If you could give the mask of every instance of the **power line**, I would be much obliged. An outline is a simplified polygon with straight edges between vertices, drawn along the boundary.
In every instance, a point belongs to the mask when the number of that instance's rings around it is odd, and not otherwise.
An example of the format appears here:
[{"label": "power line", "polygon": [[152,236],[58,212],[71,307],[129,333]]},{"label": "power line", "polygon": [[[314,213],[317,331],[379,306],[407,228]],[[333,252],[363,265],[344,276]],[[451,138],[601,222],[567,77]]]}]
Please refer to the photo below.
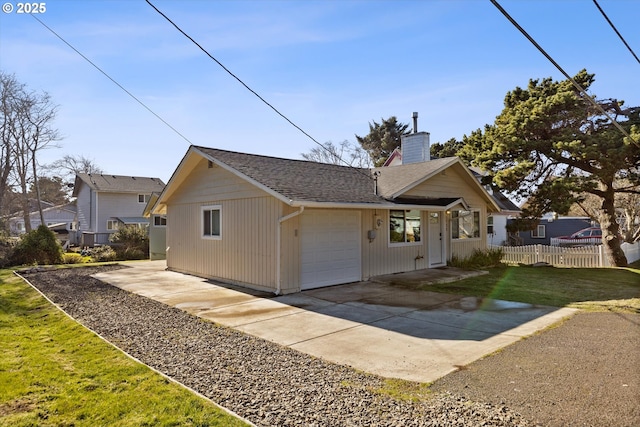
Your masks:
[{"label": "power line", "polygon": [[573,85],[604,115],[605,115],[620,132],[627,137],[636,145],[640,148],[640,143],[633,138],[624,128],[603,109],[601,105],[596,102],[566,71],[534,40],[500,5],[496,0],[490,0],[493,5],[530,41],[568,80],[570,80]]},{"label": "power line", "polygon": [[34,14],[30,14],[32,17],[47,29],[59,39],[74,51],[106,77],[137,102],[172,130],[183,139],[191,145],[193,145],[190,140],[181,133],[143,102],[124,87],[92,61],[73,46],[51,28],[42,21]]},{"label": "power line", "polygon": [[[177,30],[187,38],[212,60],[217,63],[220,67],[260,100],[277,114],[312,141],[326,151],[333,155],[330,150],[286,116],[249,86],[210,53],[193,38],[184,31],[165,14],[161,11],[149,0],[145,0],[152,8],[166,20]],[[359,171],[359,169],[355,168],[342,158],[338,156],[339,160],[349,167]],[[360,171],[363,175],[370,176],[366,174]]]},{"label": "power line", "polygon": [[597,1],[598,0],[593,0],[594,3],[600,12],[615,32],[624,44],[634,57],[639,64],[640,64],[640,60],[638,57],[614,25],[600,6]]}]

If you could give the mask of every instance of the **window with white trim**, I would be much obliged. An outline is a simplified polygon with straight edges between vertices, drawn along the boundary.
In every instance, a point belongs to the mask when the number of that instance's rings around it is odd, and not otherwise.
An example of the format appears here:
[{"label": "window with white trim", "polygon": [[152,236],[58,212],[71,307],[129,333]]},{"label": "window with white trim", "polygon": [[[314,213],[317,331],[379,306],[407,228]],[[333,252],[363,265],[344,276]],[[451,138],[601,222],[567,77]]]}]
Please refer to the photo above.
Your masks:
[{"label": "window with white trim", "polygon": [[221,213],[222,207],[219,205],[215,205],[211,206],[202,206],[202,234],[203,238],[222,239],[221,232],[221,219],[222,214]]},{"label": "window with white trim", "polygon": [[537,225],[537,227],[532,230],[531,231],[531,238],[535,238],[544,239],[546,236],[546,226],[544,225]]},{"label": "window with white trim", "polygon": [[390,210],[390,222],[389,241],[391,244],[414,243],[419,243],[421,240],[421,212],[418,210]]},{"label": "window with white trim", "polygon": [[162,215],[155,215],[154,218],[154,226],[159,227],[165,227],[167,224],[167,220],[166,216]]},{"label": "window with white trim", "polygon": [[487,231],[488,235],[493,235],[494,233],[494,218],[493,216],[489,216],[487,219]]},{"label": "window with white trim", "polygon": [[458,211],[452,211],[452,215],[451,219],[452,223],[452,239],[459,239],[480,238],[480,212],[478,211],[456,210]]},{"label": "window with white trim", "polygon": [[118,220],[107,220],[107,230],[110,231],[114,231],[118,230]]},{"label": "window with white trim", "polygon": [[148,194],[138,194],[138,203],[144,203],[144,204],[148,203],[149,199],[150,199],[150,195]]}]

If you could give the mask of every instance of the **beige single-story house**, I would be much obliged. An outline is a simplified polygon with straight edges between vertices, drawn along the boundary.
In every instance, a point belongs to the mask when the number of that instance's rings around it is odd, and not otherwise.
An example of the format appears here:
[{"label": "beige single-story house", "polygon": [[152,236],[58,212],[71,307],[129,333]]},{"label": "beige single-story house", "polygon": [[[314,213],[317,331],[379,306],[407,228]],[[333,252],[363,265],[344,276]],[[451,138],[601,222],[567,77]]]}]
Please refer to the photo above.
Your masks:
[{"label": "beige single-story house", "polygon": [[234,152],[191,145],[150,213],[166,217],[166,259],[168,269],[280,294],[292,293],[313,288],[364,280],[379,275],[444,266],[453,255],[464,257],[476,249],[486,249],[488,213],[500,210],[495,202],[463,163],[455,157],[382,168],[366,169]]}]

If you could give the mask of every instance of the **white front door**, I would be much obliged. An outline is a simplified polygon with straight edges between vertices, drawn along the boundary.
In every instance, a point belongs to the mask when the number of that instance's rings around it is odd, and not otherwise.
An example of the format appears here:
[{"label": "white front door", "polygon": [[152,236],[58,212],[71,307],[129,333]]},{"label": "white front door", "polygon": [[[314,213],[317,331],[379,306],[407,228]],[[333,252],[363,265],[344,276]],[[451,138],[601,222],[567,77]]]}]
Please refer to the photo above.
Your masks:
[{"label": "white front door", "polygon": [[428,229],[429,247],[429,267],[444,265],[444,251],[443,226],[444,224],[442,220],[443,212],[429,212],[428,217],[429,225]]},{"label": "white front door", "polygon": [[352,282],[361,280],[361,273],[360,212],[348,210],[306,210],[301,217],[301,290]]}]

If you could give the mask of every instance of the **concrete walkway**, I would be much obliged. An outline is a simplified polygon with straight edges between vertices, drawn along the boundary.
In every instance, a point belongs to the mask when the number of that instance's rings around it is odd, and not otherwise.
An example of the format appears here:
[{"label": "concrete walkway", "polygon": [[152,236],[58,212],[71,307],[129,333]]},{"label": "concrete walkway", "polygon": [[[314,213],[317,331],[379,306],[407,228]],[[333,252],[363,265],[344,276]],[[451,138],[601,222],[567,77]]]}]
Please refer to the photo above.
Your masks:
[{"label": "concrete walkway", "polygon": [[96,278],[121,288],[178,308],[203,318],[326,360],[383,376],[423,382],[431,382],[457,369],[573,314],[574,310],[422,291],[403,290],[389,285],[391,281],[453,281],[459,273],[455,269],[433,270],[379,277],[372,281],[322,288],[289,295],[280,296],[214,283],[198,277],[167,271],[165,261],[127,263],[130,268],[97,274]]}]

